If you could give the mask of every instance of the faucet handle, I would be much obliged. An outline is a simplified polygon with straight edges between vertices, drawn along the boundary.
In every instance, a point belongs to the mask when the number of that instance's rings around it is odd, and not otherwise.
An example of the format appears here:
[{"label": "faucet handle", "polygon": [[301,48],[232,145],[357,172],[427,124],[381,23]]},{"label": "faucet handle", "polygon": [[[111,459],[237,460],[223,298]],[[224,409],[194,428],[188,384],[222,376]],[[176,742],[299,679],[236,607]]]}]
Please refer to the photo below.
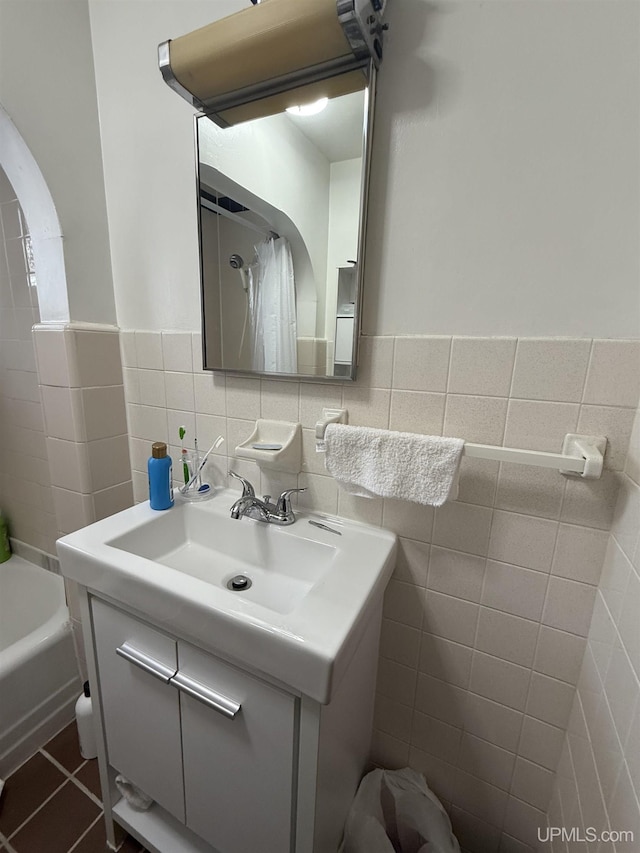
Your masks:
[{"label": "faucet handle", "polygon": [[307,488],[292,488],[282,492],[282,493],[278,499],[276,506],[276,511],[280,513],[286,513],[291,512],[291,502],[290,498],[291,494],[305,491]]},{"label": "faucet handle", "polygon": [[255,492],[254,488],[250,482],[246,479],[235,472],[229,469],[228,474],[242,483],[243,488],[243,492],[242,497],[255,497]]}]

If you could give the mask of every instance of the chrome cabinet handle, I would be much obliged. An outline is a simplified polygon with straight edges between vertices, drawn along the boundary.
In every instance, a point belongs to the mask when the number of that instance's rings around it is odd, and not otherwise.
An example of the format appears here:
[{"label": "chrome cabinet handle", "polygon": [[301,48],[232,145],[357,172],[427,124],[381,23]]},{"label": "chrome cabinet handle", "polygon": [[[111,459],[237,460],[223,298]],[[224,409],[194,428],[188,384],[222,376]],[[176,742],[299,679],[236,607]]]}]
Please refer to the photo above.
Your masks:
[{"label": "chrome cabinet handle", "polygon": [[178,671],[172,678],[170,683],[181,691],[231,719],[235,718],[241,708],[240,704],[219,693]]},{"label": "chrome cabinet handle", "polygon": [[128,642],[124,642],[120,647],[116,648],[116,654],[138,667],[144,671],[165,683],[169,683],[172,678],[176,673],[176,668],[167,666],[156,659],[137,649]]}]

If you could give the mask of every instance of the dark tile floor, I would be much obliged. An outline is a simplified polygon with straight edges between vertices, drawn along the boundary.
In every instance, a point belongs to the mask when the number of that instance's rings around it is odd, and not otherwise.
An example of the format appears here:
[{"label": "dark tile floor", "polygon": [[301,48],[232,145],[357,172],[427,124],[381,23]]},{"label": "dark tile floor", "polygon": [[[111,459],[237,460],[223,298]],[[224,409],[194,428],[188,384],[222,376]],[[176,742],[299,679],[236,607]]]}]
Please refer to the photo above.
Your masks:
[{"label": "dark tile floor", "polygon": [[[100,794],[97,760],[84,760],[80,754],[75,723],[71,723],[57,735],[7,779],[0,800],[0,852],[5,853],[103,853],[107,850]],[[145,853],[144,848],[128,835],[118,847],[119,853]]]}]

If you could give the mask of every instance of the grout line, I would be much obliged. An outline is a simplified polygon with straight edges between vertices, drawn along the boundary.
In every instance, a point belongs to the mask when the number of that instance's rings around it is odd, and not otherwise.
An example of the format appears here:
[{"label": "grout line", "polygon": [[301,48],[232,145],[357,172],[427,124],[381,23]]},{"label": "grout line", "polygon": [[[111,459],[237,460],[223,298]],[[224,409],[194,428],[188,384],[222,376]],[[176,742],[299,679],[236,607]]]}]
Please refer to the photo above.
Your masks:
[{"label": "grout line", "polygon": [[38,751],[47,759],[64,775],[69,779],[72,777],[74,772],[76,772],[84,766],[88,761],[82,758],[81,762],[74,771],[70,771],[59,762],[43,747]]},{"label": "grout line", "polygon": [[102,811],[96,818],[76,840],[69,849],[66,853],[71,853],[76,849],[78,845],[88,834],[98,822],[104,818],[104,814]]},{"label": "grout line", "polygon": [[35,815],[39,813],[42,809],[69,781],[66,777],[64,782],[60,785],[44,800],[40,804],[9,836],[9,840],[15,836]]}]

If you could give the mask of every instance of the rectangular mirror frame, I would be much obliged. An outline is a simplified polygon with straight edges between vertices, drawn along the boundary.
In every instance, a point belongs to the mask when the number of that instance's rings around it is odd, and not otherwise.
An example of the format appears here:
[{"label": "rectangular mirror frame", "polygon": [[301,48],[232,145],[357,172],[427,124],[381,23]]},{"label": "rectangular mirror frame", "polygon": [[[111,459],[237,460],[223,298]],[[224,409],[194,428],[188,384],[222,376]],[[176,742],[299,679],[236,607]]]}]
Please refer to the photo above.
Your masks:
[{"label": "rectangular mirror frame", "polygon": [[366,233],[367,229],[369,190],[376,94],[376,80],[377,74],[375,66],[371,62],[368,75],[369,81],[366,92],[365,103],[366,120],[363,127],[363,171],[360,198],[360,219],[358,229],[358,242],[356,288],[356,301],[354,309],[354,319],[351,369],[349,373],[342,376],[268,372],[209,366],[207,359],[207,341],[204,308],[205,303],[201,213],[199,183],[199,154],[197,122],[201,115],[194,116],[195,161],[195,188],[198,228],[198,244],[200,276],[202,347],[203,370],[232,375],[331,383],[356,380],[364,285]]}]

